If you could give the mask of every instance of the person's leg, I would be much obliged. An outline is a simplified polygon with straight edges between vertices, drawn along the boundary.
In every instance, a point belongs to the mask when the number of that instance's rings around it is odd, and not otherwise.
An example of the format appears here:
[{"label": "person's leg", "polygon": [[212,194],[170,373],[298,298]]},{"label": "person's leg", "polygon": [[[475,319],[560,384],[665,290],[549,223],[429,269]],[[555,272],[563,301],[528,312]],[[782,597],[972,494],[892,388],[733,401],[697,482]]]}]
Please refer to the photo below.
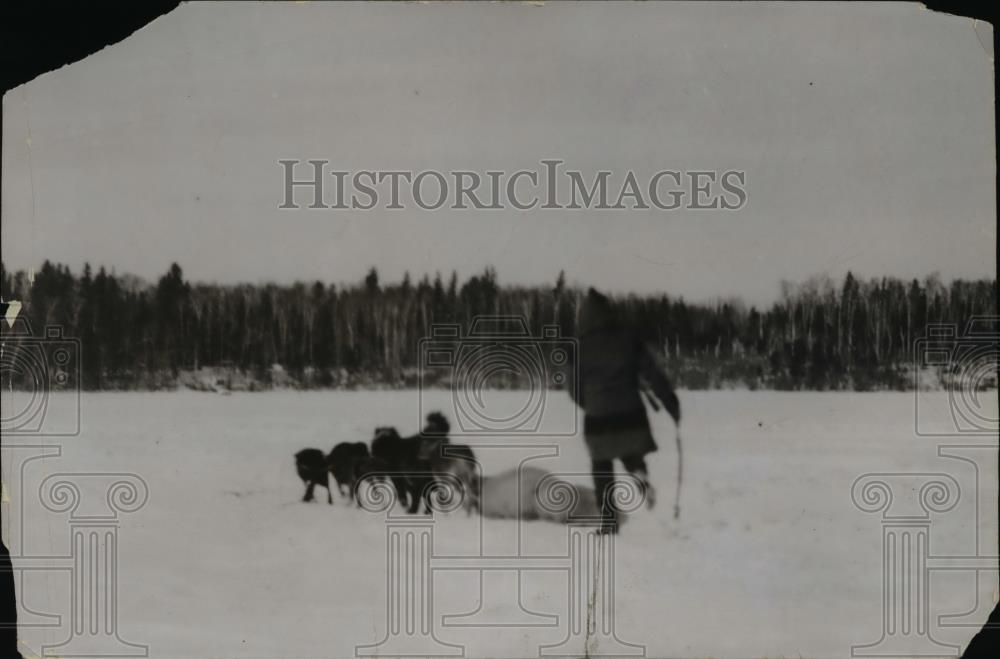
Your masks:
[{"label": "person's leg", "polygon": [[622,459],[623,465],[626,471],[635,476],[639,483],[641,496],[645,499],[647,505],[651,510],[655,505],[655,490],[650,483],[648,477],[648,472],[644,458],[641,454],[636,456],[627,456]]},{"label": "person's leg", "polygon": [[611,486],[614,480],[614,466],[612,460],[592,460],[592,471],[596,500],[600,510],[602,519],[602,532],[616,532],[617,514],[611,495]]}]

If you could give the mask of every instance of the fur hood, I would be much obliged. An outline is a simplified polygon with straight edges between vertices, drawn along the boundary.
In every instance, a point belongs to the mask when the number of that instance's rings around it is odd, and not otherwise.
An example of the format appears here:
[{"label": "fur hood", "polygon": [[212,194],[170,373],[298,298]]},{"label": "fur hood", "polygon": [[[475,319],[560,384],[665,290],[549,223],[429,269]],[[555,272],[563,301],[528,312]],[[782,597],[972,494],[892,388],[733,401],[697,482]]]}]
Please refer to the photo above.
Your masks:
[{"label": "fur hood", "polygon": [[581,308],[579,326],[579,336],[584,336],[605,330],[619,328],[621,325],[618,313],[610,299],[591,287],[588,292]]}]

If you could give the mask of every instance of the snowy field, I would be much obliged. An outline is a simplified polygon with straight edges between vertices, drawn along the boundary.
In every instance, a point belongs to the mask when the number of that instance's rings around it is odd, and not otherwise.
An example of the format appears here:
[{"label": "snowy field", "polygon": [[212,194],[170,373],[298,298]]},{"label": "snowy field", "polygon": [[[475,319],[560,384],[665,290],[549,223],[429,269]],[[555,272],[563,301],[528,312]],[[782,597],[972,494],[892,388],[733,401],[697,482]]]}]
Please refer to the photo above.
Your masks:
[{"label": "snowy field", "polygon": [[[148,486],[148,501],[137,511],[118,515],[117,636],[148,647],[151,657],[353,657],[356,645],[376,643],[387,634],[386,515],[353,508],[335,492],[335,503],[304,503],[291,456],[302,447],[329,449],[339,441],[369,440],[375,425],[396,425],[404,435],[417,431],[420,414],[415,392],[282,392],[223,395],[187,392],[83,394],[78,438],[3,438],[3,533],[17,567],[36,566],[17,583],[25,655],[62,642],[70,635],[72,565],[60,557],[70,554],[70,514],[41,507],[43,480],[52,473],[134,473]],[[648,459],[659,505],[633,514],[615,542],[615,626],[620,640],[643,645],[647,657],[850,657],[852,645],[876,642],[883,635],[882,514],[862,511],[852,502],[852,483],[864,473],[945,473],[961,488],[954,508],[930,515],[930,556],[996,556],[996,439],[967,435],[917,436],[915,405],[944,431],[952,424],[947,393],[871,393],[682,392],[685,471],[681,519],[672,519],[676,454],[671,421],[662,413],[652,417],[660,450]],[[571,627],[568,571],[558,569],[480,574],[471,569],[434,571],[431,605],[435,638],[463,648],[467,657],[538,656],[539,646],[560,643]],[[434,557],[485,553],[504,557],[520,552],[551,557],[557,566],[567,547],[567,527],[549,523],[485,520],[457,511],[434,519]],[[995,598],[997,572],[962,569],[930,573],[929,635],[941,643],[964,644],[983,621]],[[527,437],[516,447],[479,449],[485,475],[499,473],[554,442]],[[531,462],[552,472],[581,473],[589,467],[582,438],[557,439],[558,454]],[[81,500],[106,507],[103,478],[78,476]],[[566,428],[576,412],[566,397],[555,394],[545,408],[550,420]],[[914,510],[920,476],[894,489],[892,506]],[[923,629],[910,628],[897,639],[914,654],[929,642]],[[938,456],[939,444],[977,444],[981,449],[965,449],[971,461]],[[422,404],[450,412],[450,394],[438,391]],[[581,641],[565,654],[601,654],[604,646]],[[65,414],[74,401],[66,396],[49,401],[51,415]],[[981,399],[996,419],[995,393]],[[58,451],[23,446],[45,442],[62,447]],[[98,636],[110,629],[107,615],[99,620]],[[491,393],[497,402],[520,393]],[[19,401],[4,393],[5,410]]]}]

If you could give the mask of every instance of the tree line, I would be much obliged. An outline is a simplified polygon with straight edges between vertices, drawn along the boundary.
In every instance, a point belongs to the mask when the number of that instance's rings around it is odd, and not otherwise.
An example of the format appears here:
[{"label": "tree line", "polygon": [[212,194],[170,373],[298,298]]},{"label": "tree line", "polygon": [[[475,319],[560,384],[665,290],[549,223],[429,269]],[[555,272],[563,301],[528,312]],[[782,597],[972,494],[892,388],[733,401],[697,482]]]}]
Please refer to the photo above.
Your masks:
[{"label": "tree line", "polygon": [[[557,325],[563,337],[575,337],[583,290],[567,285],[563,274],[552,284],[535,286],[501,285],[492,267],[460,283],[456,274],[384,283],[374,267],[356,284],[226,285],[190,283],[176,263],[154,283],[88,266],[77,276],[66,266],[46,261],[34,275],[1,267],[3,300],[21,300],[23,317],[37,339],[47,327],[61,327],[64,336],[79,340],[79,362],[70,371],[71,384],[90,389],[167,388],[183,383],[186,373],[208,372],[224,386],[234,377],[251,389],[285,383],[300,387],[416,386],[420,367],[420,342],[435,324],[453,323],[467,329],[476,316],[502,315],[523,317],[532,336],[540,336],[544,325]],[[972,316],[997,315],[997,280],[956,280],[946,285],[936,276],[906,281],[888,277],[862,280],[849,273],[841,282],[818,276],[800,284],[782,283],[779,300],[767,308],[748,307],[736,299],[700,304],[664,294],[617,296],[622,314],[658,352],[680,387],[695,389],[729,387],[793,389],[902,389],[913,385],[914,343],[931,323],[954,323],[961,329]],[[4,324],[4,344],[9,357],[27,339]],[[13,387],[24,384],[14,368],[4,375]],[[446,385],[447,372],[433,375]],[[505,384],[522,385],[514,375]]]}]

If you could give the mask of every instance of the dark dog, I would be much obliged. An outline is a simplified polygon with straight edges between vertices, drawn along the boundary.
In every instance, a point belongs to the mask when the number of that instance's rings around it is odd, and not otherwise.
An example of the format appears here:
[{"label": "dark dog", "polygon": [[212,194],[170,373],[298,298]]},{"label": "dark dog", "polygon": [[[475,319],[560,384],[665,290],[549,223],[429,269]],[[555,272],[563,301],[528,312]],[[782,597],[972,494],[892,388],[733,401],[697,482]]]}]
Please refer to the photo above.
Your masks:
[{"label": "dark dog", "polygon": [[422,500],[425,514],[430,514],[433,508],[432,497],[436,481],[445,481],[444,474],[453,474],[462,483],[466,493],[466,506],[470,511],[478,508],[478,493],[475,458],[468,446],[450,444],[448,440],[450,425],[441,412],[433,412],[428,415],[425,427],[419,434],[408,437],[401,437],[394,427],[377,427],[372,443],[372,457],[380,459],[382,468],[386,468],[397,492],[398,499],[410,514],[417,514]]},{"label": "dark dog", "polygon": [[410,514],[416,514],[419,510],[421,501],[424,501],[424,514],[431,514],[431,496],[434,479],[428,459],[421,458],[422,434],[402,438],[394,427],[381,427],[376,429],[376,435],[372,442],[372,455],[383,460],[393,474],[392,480],[397,491],[398,500],[405,506]]},{"label": "dark dog", "polygon": [[362,483],[366,483],[369,488],[378,482],[391,482],[397,493],[397,498],[401,497],[400,492],[405,496],[406,490],[405,483],[398,484],[395,482],[398,478],[394,473],[390,464],[381,458],[371,456],[357,462],[354,469],[354,484],[355,498],[361,508],[362,493],[360,489]]},{"label": "dark dog", "polygon": [[427,417],[425,427],[420,436],[420,447],[417,458],[426,463],[433,476],[449,474],[457,478],[464,490],[463,506],[469,514],[480,510],[478,464],[470,446],[463,444],[452,444],[448,436],[450,425],[445,416],[439,412],[432,412]]},{"label": "dark dog", "polygon": [[329,485],[329,467],[326,455],[318,449],[310,448],[299,451],[295,456],[296,471],[306,485],[303,501],[308,502],[314,499],[313,493],[315,485],[321,485],[328,490],[328,504],[333,503]]},{"label": "dark dog", "polygon": [[414,466],[411,457],[415,457],[415,452],[411,451],[411,442],[402,438],[394,427],[377,427],[372,441],[371,452],[373,459],[379,460],[378,465],[386,472],[391,474],[390,478],[397,493],[397,498],[401,505],[414,508],[418,505],[419,493],[412,497],[410,495],[413,489],[413,485],[409,474]]},{"label": "dark dog", "polygon": [[349,443],[343,442],[334,446],[327,458],[327,462],[336,482],[339,494],[345,497],[344,486],[348,487],[346,495],[353,501],[355,496],[356,472],[357,466],[369,458],[369,451],[367,445],[362,442]]}]

